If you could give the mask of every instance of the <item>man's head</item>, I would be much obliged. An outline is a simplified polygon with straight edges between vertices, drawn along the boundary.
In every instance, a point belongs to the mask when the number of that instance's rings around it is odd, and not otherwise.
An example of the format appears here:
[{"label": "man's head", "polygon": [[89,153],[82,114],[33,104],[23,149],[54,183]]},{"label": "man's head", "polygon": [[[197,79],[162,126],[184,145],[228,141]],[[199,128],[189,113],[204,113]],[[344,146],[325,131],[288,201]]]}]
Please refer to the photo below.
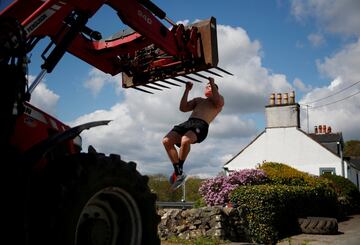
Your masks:
[{"label": "man's head", "polygon": [[[210,97],[212,94],[212,88],[210,84],[210,82],[206,84],[205,91],[204,93],[206,97]],[[218,85],[216,84],[214,84],[216,88],[217,89],[218,89]]]}]

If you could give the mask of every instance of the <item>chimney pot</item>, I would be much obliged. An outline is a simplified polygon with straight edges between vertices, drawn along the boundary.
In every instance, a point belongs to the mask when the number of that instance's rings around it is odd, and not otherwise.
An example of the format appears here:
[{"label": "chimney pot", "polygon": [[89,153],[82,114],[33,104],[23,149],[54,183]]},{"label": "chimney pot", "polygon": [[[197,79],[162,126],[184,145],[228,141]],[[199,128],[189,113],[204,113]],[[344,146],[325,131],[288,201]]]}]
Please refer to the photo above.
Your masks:
[{"label": "chimney pot", "polygon": [[290,94],[290,98],[289,102],[290,104],[294,104],[295,102],[295,91],[292,91]]},{"label": "chimney pot", "polygon": [[322,134],[322,125],[320,125],[318,126],[319,130],[319,133]]},{"label": "chimney pot", "polygon": [[283,94],[279,93],[277,95],[277,104],[280,105],[282,104],[282,95]]},{"label": "chimney pot", "polygon": [[314,130],[315,134],[318,134],[318,128],[319,127],[315,126],[315,132]]},{"label": "chimney pot", "polygon": [[289,104],[288,93],[284,93],[284,97],[283,95],[284,100],[284,104]]},{"label": "chimney pot", "polygon": [[323,125],[323,133],[325,134],[327,132],[326,129],[326,125]]},{"label": "chimney pot", "polygon": [[270,105],[275,105],[275,93],[272,93],[270,97]]},{"label": "chimney pot", "polygon": [[327,131],[329,133],[333,132],[332,131],[331,126],[328,126]]}]

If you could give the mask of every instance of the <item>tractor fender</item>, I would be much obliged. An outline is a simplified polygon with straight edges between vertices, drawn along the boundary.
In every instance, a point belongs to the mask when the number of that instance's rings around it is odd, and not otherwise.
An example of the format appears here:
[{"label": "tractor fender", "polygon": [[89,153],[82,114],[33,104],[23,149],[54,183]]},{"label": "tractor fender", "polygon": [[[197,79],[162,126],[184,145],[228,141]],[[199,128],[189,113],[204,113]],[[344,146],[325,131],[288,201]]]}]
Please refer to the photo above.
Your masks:
[{"label": "tractor fender", "polygon": [[104,125],[108,125],[111,120],[102,120],[100,121],[95,121],[82,124],[68,129],[62,132],[55,133],[55,134],[44,140],[35,145],[28,150],[22,154],[21,159],[27,160],[25,161],[32,164],[31,166],[57,145],[66,141],[74,138],[79,135],[83,131],[95,127]]}]

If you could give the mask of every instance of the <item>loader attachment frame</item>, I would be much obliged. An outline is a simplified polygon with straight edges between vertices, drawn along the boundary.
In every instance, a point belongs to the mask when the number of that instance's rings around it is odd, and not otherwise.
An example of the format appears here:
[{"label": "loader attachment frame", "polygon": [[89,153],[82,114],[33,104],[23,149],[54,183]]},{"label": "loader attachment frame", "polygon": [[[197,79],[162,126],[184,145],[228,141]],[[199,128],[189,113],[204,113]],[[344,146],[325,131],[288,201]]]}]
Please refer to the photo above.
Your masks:
[{"label": "loader attachment frame", "polygon": [[[186,31],[193,32],[192,43],[188,44],[192,50],[192,56],[188,59],[185,57],[181,59],[169,56],[160,52],[157,57],[153,56],[147,58],[153,60],[146,66],[144,66],[142,70],[138,70],[132,74],[125,72],[122,73],[123,88],[130,88],[156,82],[157,81],[163,81],[170,78],[174,78],[179,76],[183,76],[188,79],[197,80],[190,77],[185,77],[189,74],[195,74],[201,71],[206,71],[209,69],[217,67],[218,63],[217,32],[216,27],[216,19],[212,16],[210,19],[201,21],[188,27]],[[134,60],[142,59],[140,57],[136,57]]]}]

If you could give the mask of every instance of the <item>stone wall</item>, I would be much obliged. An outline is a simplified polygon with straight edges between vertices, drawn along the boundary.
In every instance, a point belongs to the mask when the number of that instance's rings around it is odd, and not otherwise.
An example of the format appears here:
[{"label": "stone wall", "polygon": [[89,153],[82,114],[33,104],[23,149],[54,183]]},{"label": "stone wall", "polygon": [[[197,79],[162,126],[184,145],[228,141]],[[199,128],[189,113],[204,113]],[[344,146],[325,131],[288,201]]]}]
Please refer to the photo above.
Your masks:
[{"label": "stone wall", "polygon": [[161,217],[161,221],[159,225],[159,235],[161,239],[165,240],[175,236],[184,239],[192,239],[201,236],[205,236],[215,238],[222,240],[239,241],[247,242],[246,227],[240,216],[236,208],[218,207],[203,207],[203,208],[180,210],[182,209],[159,209],[158,213]]}]

